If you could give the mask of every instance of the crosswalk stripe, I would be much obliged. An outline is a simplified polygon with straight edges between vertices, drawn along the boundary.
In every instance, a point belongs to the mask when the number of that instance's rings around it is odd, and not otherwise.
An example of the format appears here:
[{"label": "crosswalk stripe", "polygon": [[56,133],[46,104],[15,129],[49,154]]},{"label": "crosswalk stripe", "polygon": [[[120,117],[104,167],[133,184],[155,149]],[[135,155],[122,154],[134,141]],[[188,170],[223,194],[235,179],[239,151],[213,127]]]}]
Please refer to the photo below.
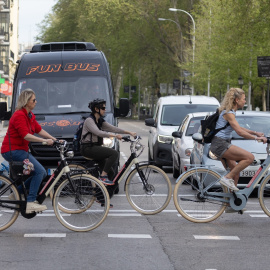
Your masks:
[{"label": "crosswalk stripe", "polygon": [[46,233],[41,233],[39,234],[24,234],[24,237],[37,237],[46,238],[44,237],[49,238],[55,238],[66,237],[66,233],[50,233],[52,234]]},{"label": "crosswalk stripe", "polygon": [[225,236],[209,235],[193,235],[195,239],[200,240],[239,240],[241,239],[237,236]]},{"label": "crosswalk stripe", "polygon": [[139,238],[137,239],[141,238],[148,239],[146,238],[150,239],[152,238],[151,235],[147,234],[108,234],[108,237],[111,238]]}]

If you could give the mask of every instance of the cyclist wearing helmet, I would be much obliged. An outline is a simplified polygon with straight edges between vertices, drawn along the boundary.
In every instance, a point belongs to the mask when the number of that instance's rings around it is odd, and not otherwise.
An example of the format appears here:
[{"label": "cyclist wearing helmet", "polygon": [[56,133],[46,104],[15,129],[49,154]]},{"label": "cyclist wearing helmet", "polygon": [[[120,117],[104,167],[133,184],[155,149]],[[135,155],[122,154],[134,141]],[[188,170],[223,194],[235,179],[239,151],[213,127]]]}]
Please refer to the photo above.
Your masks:
[{"label": "cyclist wearing helmet", "polygon": [[110,124],[106,122],[103,118],[105,114],[106,108],[106,101],[103,99],[96,99],[90,102],[88,107],[91,109],[90,117],[87,118],[84,123],[82,133],[81,148],[80,150],[82,155],[93,159],[97,161],[102,171],[101,174],[100,179],[104,184],[109,185],[114,185],[114,182],[108,179],[108,173],[116,161],[119,157],[119,153],[115,150],[107,147],[102,147],[103,142],[103,138],[107,138],[114,137],[121,141],[122,137],[120,134],[128,134],[134,137],[137,136],[135,132],[126,131]]}]

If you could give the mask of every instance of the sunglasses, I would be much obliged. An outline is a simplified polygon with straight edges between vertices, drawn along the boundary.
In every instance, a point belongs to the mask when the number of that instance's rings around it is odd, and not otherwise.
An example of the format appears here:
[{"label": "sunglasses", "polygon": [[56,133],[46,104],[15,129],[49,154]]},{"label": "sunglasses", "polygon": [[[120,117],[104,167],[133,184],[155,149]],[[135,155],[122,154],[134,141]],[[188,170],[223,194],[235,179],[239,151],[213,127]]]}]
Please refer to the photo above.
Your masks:
[{"label": "sunglasses", "polygon": [[99,109],[103,110],[106,110],[106,107],[102,107]]},{"label": "sunglasses", "polygon": [[35,99],[33,99],[33,103],[34,103],[38,100]]}]

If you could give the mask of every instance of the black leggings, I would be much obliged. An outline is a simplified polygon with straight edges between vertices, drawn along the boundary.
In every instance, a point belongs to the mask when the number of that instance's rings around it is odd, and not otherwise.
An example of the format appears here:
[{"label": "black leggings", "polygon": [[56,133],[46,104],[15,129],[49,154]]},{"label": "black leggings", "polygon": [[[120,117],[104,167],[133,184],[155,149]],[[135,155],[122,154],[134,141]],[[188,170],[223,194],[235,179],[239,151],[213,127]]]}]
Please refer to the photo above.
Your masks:
[{"label": "black leggings", "polygon": [[85,144],[84,146],[82,143],[81,150],[81,154],[86,157],[91,158],[96,161],[99,165],[101,170],[105,171],[108,174],[110,170],[118,159],[119,159],[119,153],[115,150],[110,148],[94,145],[93,146]]}]

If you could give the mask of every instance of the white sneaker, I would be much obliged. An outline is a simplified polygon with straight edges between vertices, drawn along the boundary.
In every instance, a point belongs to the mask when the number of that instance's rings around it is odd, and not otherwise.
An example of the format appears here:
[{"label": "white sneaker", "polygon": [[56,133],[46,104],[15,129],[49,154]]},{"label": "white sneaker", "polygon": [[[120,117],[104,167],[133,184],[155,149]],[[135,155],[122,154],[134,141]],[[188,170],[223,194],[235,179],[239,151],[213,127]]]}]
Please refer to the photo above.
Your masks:
[{"label": "white sneaker", "polygon": [[221,184],[227,187],[232,190],[237,191],[239,191],[239,189],[235,186],[234,181],[235,180],[227,178],[224,176],[223,175],[219,181]]},{"label": "white sneaker", "polygon": [[235,210],[231,207],[229,206],[225,209],[225,213],[236,213],[242,211],[243,214],[247,209],[248,208],[244,208],[240,210]]},{"label": "white sneaker", "polygon": [[47,209],[47,206],[46,205],[42,205],[40,204],[36,201],[32,202],[27,202],[26,211],[27,214],[35,212],[41,212]]}]

